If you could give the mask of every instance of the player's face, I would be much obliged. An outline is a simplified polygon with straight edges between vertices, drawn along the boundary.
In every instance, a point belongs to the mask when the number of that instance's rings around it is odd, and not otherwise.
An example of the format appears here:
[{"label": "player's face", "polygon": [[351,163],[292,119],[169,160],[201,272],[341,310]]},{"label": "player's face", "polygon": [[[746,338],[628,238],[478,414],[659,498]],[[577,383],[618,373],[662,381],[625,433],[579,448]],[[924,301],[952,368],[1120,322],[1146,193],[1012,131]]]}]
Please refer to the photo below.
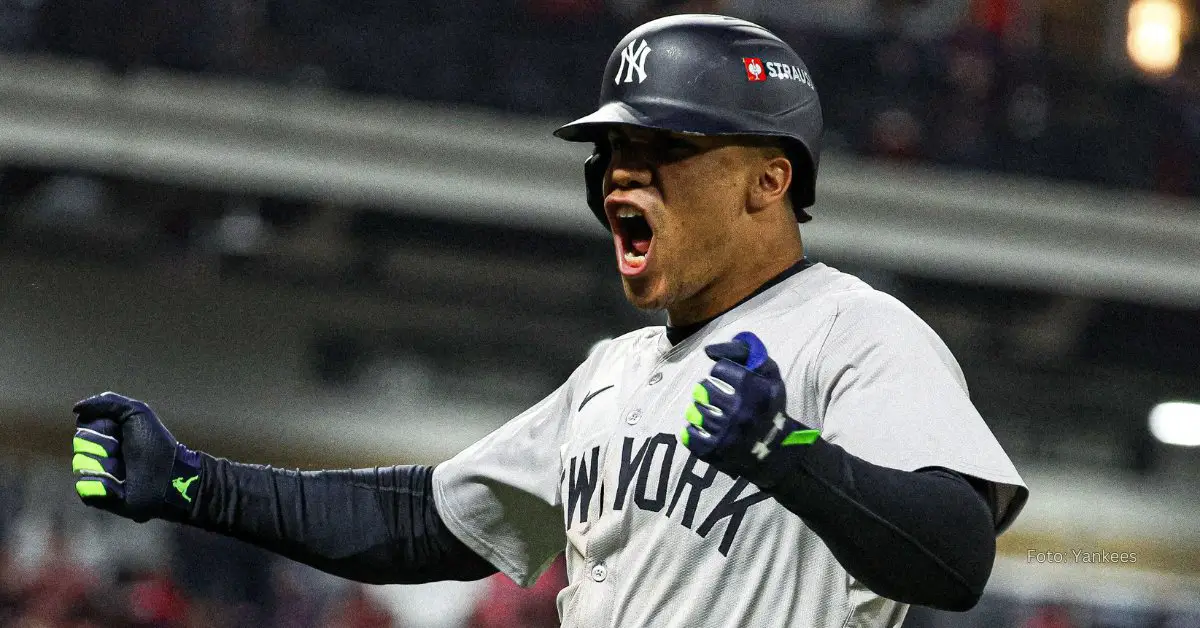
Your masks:
[{"label": "player's face", "polygon": [[743,214],[750,180],[749,166],[759,154],[729,138],[695,136],[618,126],[608,134],[613,156],[604,179],[605,209],[612,230],[618,265],[626,296],[634,306],[645,309],[668,309],[675,324],[690,322],[676,319],[705,302],[723,275],[732,272],[739,253],[737,222]]}]

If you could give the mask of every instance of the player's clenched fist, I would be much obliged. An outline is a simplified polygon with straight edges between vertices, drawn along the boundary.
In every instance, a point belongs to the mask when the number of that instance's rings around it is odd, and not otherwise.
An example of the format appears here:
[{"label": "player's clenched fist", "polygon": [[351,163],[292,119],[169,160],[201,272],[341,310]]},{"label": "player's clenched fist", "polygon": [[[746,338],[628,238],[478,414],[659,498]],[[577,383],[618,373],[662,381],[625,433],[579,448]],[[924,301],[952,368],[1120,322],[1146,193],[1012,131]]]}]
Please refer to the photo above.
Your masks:
[{"label": "player's clenched fist", "polygon": [[185,517],[198,489],[199,455],[178,442],[145,403],[111,392],[106,392],[80,401],[74,407],[76,422],[72,462],[76,491],[85,504],[101,508],[140,522],[156,517],[179,519]]},{"label": "player's clenched fist", "polygon": [[716,361],[708,376],[693,388],[693,398],[686,411],[687,425],[681,434],[681,441],[698,457],[727,471],[739,472],[766,458],[779,447],[811,444],[820,436],[819,431],[807,428],[785,414],[786,390],[778,366],[768,355],[765,347],[757,336],[749,332],[740,332],[731,341],[704,347],[708,357]]}]

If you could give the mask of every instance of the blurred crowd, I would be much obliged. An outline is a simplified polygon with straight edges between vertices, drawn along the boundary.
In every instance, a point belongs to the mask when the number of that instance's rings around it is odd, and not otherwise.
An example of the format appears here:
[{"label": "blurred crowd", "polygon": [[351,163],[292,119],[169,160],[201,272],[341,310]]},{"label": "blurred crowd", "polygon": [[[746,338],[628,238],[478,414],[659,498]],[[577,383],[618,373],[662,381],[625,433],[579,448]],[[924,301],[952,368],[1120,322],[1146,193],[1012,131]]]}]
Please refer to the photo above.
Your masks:
[{"label": "blurred crowd", "polygon": [[[237,626],[269,628],[396,628],[450,624],[418,617],[420,599],[393,600],[385,588],[368,587],[335,577],[236,541],[188,527],[157,523],[138,525],[82,506],[69,492],[70,481],[50,464],[25,468],[0,465],[0,626],[16,628],[227,628]],[[566,584],[565,567],[560,559],[529,589],[522,589],[506,577],[496,575],[471,590],[472,595],[454,611],[462,628],[548,628],[558,625],[554,596]],[[446,602],[428,601],[424,603],[447,608]],[[41,486],[36,496],[30,489]]]},{"label": "blurred crowd", "polygon": [[1179,195],[1200,195],[1200,44],[1185,44],[1177,69],[1168,78],[1143,79],[1112,46],[1124,38],[1100,3],[1077,0],[1047,3],[1018,0],[831,0],[500,0],[482,3],[465,0],[205,0],[186,4],[161,0],[0,0],[0,50],[79,56],[101,62],[116,72],[161,68],[245,77],[292,86],[331,88],[569,118],[593,107],[599,73],[612,47],[630,27],[647,19],[676,12],[712,12],[747,17],[774,29],[806,58],[824,102],[828,144],[860,153],[1154,190]]},{"label": "blurred crowd", "polygon": [[[0,549],[0,625],[15,628],[225,628],[244,625],[267,628],[405,628],[404,611],[391,607],[368,589],[221,539],[206,544],[217,559],[200,560],[215,568],[196,576],[174,569],[138,570],[120,569],[114,578],[102,577],[80,562],[61,531],[50,535],[34,567],[19,568],[7,549]],[[559,588],[566,583],[561,562],[533,589],[522,589],[504,576],[493,576],[462,628],[550,628],[558,625],[554,599]],[[182,555],[189,546],[180,542],[178,548]],[[196,534],[183,533],[184,540]]]}]

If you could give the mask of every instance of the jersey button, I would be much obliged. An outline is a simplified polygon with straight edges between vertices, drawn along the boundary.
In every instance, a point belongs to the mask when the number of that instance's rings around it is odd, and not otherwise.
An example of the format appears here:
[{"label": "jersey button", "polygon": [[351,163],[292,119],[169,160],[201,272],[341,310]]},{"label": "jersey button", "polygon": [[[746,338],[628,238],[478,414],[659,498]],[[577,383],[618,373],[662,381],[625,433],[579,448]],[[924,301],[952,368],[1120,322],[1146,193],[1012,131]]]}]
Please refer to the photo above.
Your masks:
[{"label": "jersey button", "polygon": [[634,410],[627,415],[626,420],[627,424],[633,425],[639,422],[642,413],[639,408],[638,410]]},{"label": "jersey button", "polygon": [[591,577],[596,582],[603,582],[607,576],[607,568],[602,564],[596,564],[591,571]]},{"label": "jersey button", "polygon": [[661,372],[655,372],[651,377],[648,382],[649,385],[653,385],[661,381],[663,376]]}]

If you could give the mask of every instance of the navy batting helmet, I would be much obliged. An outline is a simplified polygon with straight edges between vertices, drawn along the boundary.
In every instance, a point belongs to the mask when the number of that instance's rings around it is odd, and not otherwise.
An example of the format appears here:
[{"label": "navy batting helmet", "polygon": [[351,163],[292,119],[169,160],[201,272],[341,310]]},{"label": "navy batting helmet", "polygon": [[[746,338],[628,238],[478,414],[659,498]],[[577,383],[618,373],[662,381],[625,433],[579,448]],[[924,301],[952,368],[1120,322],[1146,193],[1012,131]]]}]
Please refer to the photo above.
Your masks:
[{"label": "navy batting helmet", "polygon": [[799,223],[812,219],[803,209],[813,205],[822,126],[820,103],[808,70],[795,51],[767,29],[745,20],[713,15],[679,15],[653,20],[627,34],[610,55],[603,77],[598,111],[558,128],[554,135],[569,141],[596,142],[596,150],[585,164],[588,204],[603,224],[609,226],[603,207],[602,179],[611,159],[606,134],[611,125],[629,125],[642,128],[705,135],[741,135],[779,138],[794,171],[790,197]]}]

